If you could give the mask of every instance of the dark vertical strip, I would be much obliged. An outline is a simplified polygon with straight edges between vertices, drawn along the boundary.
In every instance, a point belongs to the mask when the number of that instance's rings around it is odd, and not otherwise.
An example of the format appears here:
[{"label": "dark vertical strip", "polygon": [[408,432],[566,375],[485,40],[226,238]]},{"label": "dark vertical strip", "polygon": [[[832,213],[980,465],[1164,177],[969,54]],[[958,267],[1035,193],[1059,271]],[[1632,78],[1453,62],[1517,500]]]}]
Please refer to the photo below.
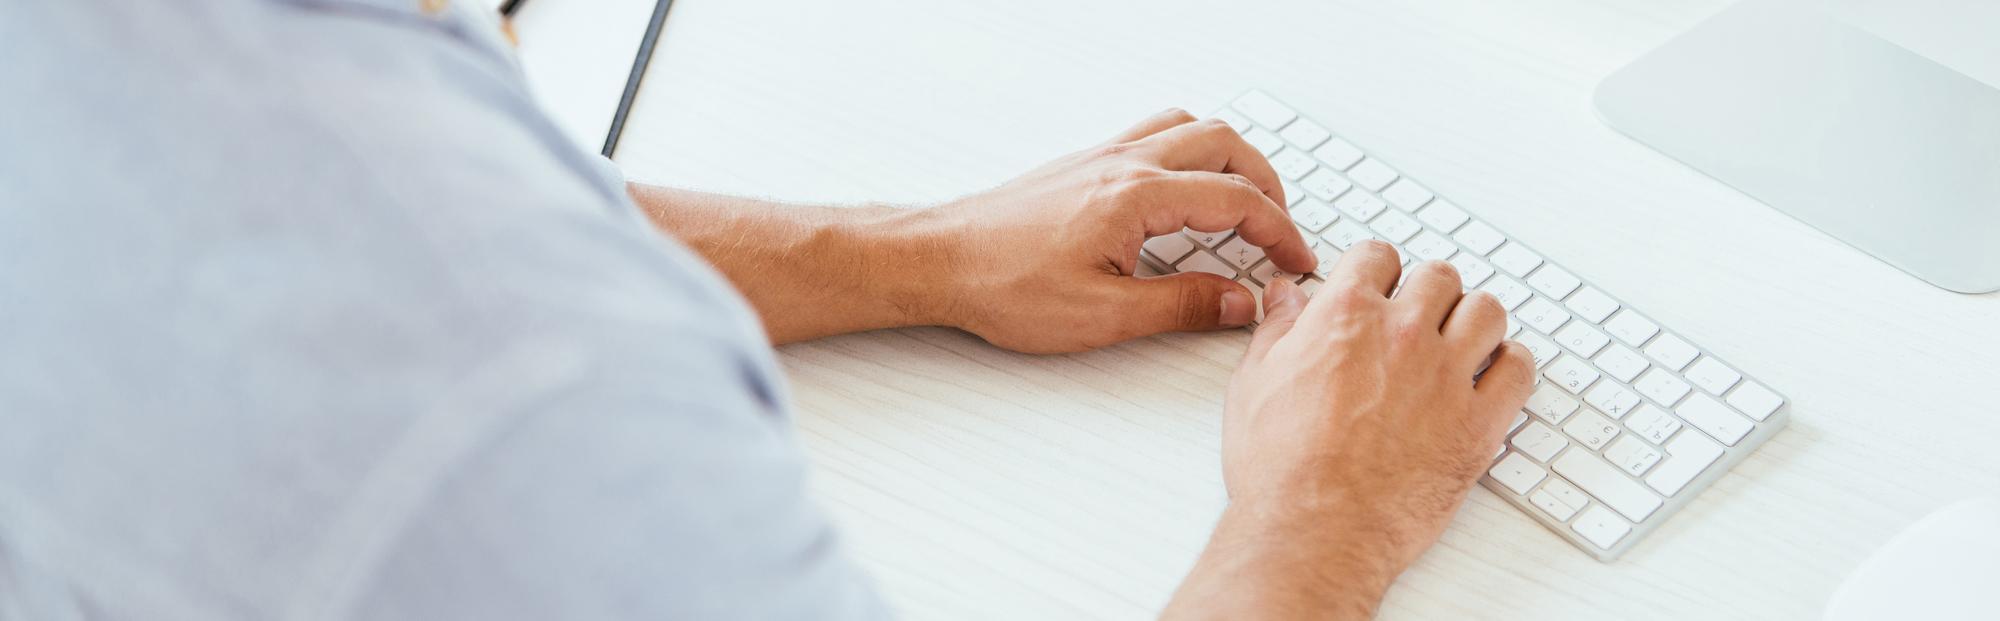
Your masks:
[{"label": "dark vertical strip", "polygon": [[[672,0],[656,0],[656,6],[638,51],[601,153],[606,157],[611,157],[617,147],[626,119],[650,60],[654,48],[659,37]],[[508,0],[512,2],[519,2],[523,0]]]}]

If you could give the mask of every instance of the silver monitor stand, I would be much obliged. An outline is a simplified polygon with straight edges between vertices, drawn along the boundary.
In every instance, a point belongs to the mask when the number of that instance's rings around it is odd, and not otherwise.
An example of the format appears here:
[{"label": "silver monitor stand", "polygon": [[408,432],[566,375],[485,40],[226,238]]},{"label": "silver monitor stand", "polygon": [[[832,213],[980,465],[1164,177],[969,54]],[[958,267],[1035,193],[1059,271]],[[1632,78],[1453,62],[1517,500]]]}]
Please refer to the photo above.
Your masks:
[{"label": "silver monitor stand", "polygon": [[1595,93],[1595,106],[1608,125],[1853,246],[1926,281],[1954,292],[1979,293],[2000,290],[2000,87],[2000,2],[1979,0],[1744,0],[1606,78]]}]

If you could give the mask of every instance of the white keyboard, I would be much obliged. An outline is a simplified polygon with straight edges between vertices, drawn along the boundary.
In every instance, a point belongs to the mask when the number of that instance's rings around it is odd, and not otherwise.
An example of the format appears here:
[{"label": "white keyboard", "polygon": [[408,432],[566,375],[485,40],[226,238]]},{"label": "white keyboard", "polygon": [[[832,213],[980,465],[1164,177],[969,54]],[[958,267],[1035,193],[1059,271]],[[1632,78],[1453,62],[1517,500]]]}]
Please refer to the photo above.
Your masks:
[{"label": "white keyboard", "polygon": [[1268,95],[1253,90],[1217,113],[1261,151],[1284,180],[1291,216],[1321,261],[1315,274],[1291,274],[1276,269],[1260,250],[1227,232],[1190,232],[1153,238],[1144,245],[1143,259],[1160,272],[1203,271],[1238,280],[1261,297],[1263,285],[1277,278],[1294,279],[1310,294],[1341,253],[1364,239],[1380,239],[1395,245],[1404,260],[1447,260],[1457,268],[1466,286],[1492,292],[1510,311],[1509,337],[1529,347],[1538,369],[1538,385],[1481,483],[1590,555],[1607,562],[1632,547],[1788,422],[1788,400],[1510,237]]}]

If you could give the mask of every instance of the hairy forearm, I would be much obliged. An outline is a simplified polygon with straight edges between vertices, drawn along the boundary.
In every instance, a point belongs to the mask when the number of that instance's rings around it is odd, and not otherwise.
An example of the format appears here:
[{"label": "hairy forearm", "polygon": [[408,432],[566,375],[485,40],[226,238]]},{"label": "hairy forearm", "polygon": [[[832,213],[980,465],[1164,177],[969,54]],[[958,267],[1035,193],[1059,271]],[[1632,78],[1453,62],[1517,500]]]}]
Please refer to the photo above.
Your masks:
[{"label": "hairy forearm", "polygon": [[1284,508],[1268,509],[1238,504],[1226,510],[1203,554],[1173,598],[1162,618],[1173,619],[1366,619],[1372,617],[1383,594],[1401,569],[1399,543],[1390,540],[1388,533],[1364,519]]},{"label": "hairy forearm", "polygon": [[779,344],[856,331],[907,326],[948,324],[952,301],[939,287],[954,262],[927,210],[879,206],[843,207],[793,205],[630,183],[628,191],[657,227],[683,242],[720,270],[755,307],[773,343]]}]

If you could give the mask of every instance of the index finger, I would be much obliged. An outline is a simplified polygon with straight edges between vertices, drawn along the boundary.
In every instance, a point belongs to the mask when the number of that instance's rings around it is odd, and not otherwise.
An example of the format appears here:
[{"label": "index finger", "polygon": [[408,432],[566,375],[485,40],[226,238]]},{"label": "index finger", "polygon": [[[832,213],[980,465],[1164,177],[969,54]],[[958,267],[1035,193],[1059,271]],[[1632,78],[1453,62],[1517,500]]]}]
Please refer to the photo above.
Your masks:
[{"label": "index finger", "polygon": [[1282,208],[1288,204],[1278,175],[1261,152],[1244,140],[1227,122],[1217,119],[1207,119],[1172,127],[1136,142],[1144,153],[1161,167],[1171,170],[1216,172],[1241,175],[1254,183],[1261,192]]},{"label": "index finger", "polygon": [[[1234,229],[1244,242],[1256,246],[1281,269],[1295,273],[1309,273],[1317,264],[1317,259],[1283,208],[1259,191],[1255,185],[1240,175],[1205,172],[1173,172],[1169,171],[1141,186],[1146,192],[1141,209],[1147,236],[1171,234],[1185,228],[1208,232]],[[1252,260],[1244,268],[1256,263]]]}]

